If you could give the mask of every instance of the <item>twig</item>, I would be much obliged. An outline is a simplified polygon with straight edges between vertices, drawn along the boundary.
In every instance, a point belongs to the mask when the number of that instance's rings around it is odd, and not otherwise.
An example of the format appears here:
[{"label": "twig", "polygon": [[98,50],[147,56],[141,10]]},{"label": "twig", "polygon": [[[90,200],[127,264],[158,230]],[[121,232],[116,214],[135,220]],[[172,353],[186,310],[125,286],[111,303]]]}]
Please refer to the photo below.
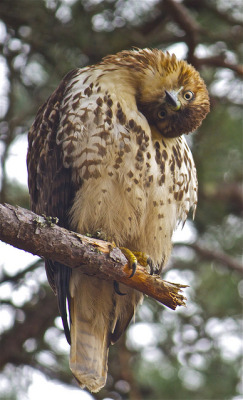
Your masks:
[{"label": "twig", "polygon": [[181,290],[187,286],[181,284],[171,283],[163,280],[157,275],[152,276],[142,267],[138,265],[134,276],[130,278],[131,272],[130,268],[125,257],[119,249],[115,247],[110,243],[95,239],[69,231],[54,224],[51,217],[39,216],[23,208],[0,204],[0,240],[19,248],[41,257],[57,261],[72,268],[80,267],[80,272],[90,275],[97,275],[104,279],[112,281],[115,280],[140,291],[153,298],[170,308],[174,309],[179,305],[185,305],[185,297],[181,294]]},{"label": "twig", "polygon": [[164,3],[168,11],[171,15],[173,19],[178,25],[186,34],[184,39],[188,46],[188,60],[193,63],[194,58],[194,54],[195,48],[198,42],[198,35],[201,30],[201,27],[189,12],[187,8],[181,3],[177,2],[173,0],[164,0]]},{"label": "twig", "polygon": [[224,56],[220,55],[216,56],[201,58],[196,58],[195,56],[196,64],[199,65],[207,65],[217,67],[226,68],[230,69],[235,72],[240,76],[243,76],[243,66],[241,65],[232,64],[227,61]]},{"label": "twig", "polygon": [[35,262],[36,263],[30,265],[30,266],[14,275],[9,275],[5,273],[3,275],[1,278],[1,284],[6,282],[10,282],[16,284],[25,277],[28,272],[32,272],[37,268],[40,266],[40,260],[39,260]]},{"label": "twig", "polygon": [[243,268],[242,264],[235,259],[225,253],[203,247],[197,243],[181,243],[177,242],[179,243],[174,243],[174,247],[189,247],[199,254],[202,258],[209,260],[212,260],[218,262],[223,265],[228,267],[229,269],[234,270],[241,274],[243,274]]}]

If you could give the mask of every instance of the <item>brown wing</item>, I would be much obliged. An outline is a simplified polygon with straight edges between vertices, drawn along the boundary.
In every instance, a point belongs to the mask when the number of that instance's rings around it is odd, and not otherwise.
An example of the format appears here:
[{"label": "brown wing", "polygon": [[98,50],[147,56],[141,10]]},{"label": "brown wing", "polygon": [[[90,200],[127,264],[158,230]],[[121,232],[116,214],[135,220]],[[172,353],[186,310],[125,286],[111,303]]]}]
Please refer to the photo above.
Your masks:
[{"label": "brown wing", "polygon": [[[57,89],[39,110],[35,120],[29,132],[29,145],[27,157],[28,177],[28,181],[31,203],[31,209],[38,214],[42,214],[59,218],[58,225],[68,228],[67,213],[72,203],[75,191],[71,181],[71,168],[65,168],[63,165],[63,156],[61,146],[56,144],[56,134],[59,127],[60,115],[60,105],[64,95],[67,84],[77,72],[77,69],[69,73],[63,80]],[[46,269],[48,280],[52,288],[57,295],[59,308],[68,342],[70,343],[70,335],[67,318],[66,301],[69,297],[69,282],[71,269],[59,263],[49,260],[45,260]]]}]

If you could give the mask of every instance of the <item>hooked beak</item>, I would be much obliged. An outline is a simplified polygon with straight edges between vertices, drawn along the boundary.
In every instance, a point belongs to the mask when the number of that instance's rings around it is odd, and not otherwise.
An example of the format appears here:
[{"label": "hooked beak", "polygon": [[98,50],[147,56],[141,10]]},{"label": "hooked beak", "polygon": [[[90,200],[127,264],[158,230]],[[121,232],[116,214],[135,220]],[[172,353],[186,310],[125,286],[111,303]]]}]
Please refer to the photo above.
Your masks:
[{"label": "hooked beak", "polygon": [[165,95],[166,93],[165,99],[166,103],[174,110],[176,111],[180,109],[181,108],[181,104],[177,97],[177,92],[173,91],[169,92],[170,91],[165,90]]}]

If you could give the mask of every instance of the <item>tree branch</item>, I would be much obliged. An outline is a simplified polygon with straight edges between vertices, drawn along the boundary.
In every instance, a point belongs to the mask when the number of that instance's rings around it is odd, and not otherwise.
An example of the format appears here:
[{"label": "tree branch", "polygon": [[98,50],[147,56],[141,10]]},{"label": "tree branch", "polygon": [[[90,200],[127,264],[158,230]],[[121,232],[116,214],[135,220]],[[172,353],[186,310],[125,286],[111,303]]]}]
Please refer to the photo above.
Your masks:
[{"label": "tree branch", "polygon": [[219,55],[214,56],[210,57],[200,58],[195,57],[196,63],[198,65],[206,65],[214,67],[227,68],[235,72],[241,77],[243,76],[243,66],[241,65],[239,65],[233,64],[227,61],[225,55],[221,54]]},{"label": "tree branch", "polygon": [[[1,277],[1,284],[6,282],[10,282],[16,284],[21,280],[24,279],[27,273],[32,272],[37,268],[40,266],[40,261],[42,260],[39,260],[35,262],[28,267],[23,270],[22,270],[14,275],[10,275],[6,273],[3,273]],[[2,303],[2,300],[1,301]]]},{"label": "tree branch", "polygon": [[171,14],[172,18],[185,33],[185,37],[184,39],[188,46],[188,60],[193,64],[195,48],[198,42],[198,35],[201,30],[200,26],[190,13],[186,7],[181,3],[177,2],[173,0],[164,0],[164,3],[169,13]]},{"label": "tree branch", "polygon": [[203,247],[197,243],[182,243],[176,242],[178,243],[174,243],[174,246],[183,247],[188,247],[192,249],[196,252],[204,259],[210,260],[218,262],[232,270],[233,270],[241,274],[243,274],[243,268],[242,264],[232,257],[224,253],[219,251],[213,250]]},{"label": "tree branch", "polygon": [[110,243],[95,239],[69,231],[54,224],[52,217],[39,216],[23,208],[0,204],[0,240],[12,245],[13,246],[44,258],[51,259],[59,262],[72,268],[80,267],[80,272],[90,275],[98,275],[100,278],[112,281],[115,280],[140,291],[172,309],[174,309],[179,305],[185,305],[186,298],[181,294],[181,289],[187,287],[184,285],[172,283],[163,280],[157,275],[152,276],[142,267],[138,265],[135,275],[130,279],[131,270],[125,257],[119,249],[115,247]]}]

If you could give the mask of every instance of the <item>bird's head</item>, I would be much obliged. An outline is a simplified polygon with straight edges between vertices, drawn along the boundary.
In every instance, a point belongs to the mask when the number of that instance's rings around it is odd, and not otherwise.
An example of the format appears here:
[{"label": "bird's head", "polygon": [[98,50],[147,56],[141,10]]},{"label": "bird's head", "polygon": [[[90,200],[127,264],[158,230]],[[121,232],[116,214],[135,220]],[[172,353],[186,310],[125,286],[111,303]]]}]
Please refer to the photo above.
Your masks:
[{"label": "bird's head", "polygon": [[138,109],[147,119],[150,125],[155,126],[160,133],[166,137],[176,137],[182,134],[187,134],[195,130],[206,116],[210,109],[209,96],[204,82],[197,71],[193,67],[183,60],[177,60],[174,54],[164,53],[158,50],[147,50],[149,63],[141,75],[141,82],[138,90],[137,101]]},{"label": "bird's head", "polygon": [[204,82],[195,68],[183,60],[178,60],[174,54],[164,53],[160,50],[156,49],[138,49],[130,51],[123,51],[113,56],[108,56],[102,62],[105,66],[113,64],[116,68],[108,69],[117,75],[117,82],[121,88],[127,91],[132,89],[134,94],[138,109],[146,118],[151,126],[155,126],[157,130],[162,135],[166,137],[174,137],[189,133],[195,130],[206,116],[209,111],[209,96]]}]

